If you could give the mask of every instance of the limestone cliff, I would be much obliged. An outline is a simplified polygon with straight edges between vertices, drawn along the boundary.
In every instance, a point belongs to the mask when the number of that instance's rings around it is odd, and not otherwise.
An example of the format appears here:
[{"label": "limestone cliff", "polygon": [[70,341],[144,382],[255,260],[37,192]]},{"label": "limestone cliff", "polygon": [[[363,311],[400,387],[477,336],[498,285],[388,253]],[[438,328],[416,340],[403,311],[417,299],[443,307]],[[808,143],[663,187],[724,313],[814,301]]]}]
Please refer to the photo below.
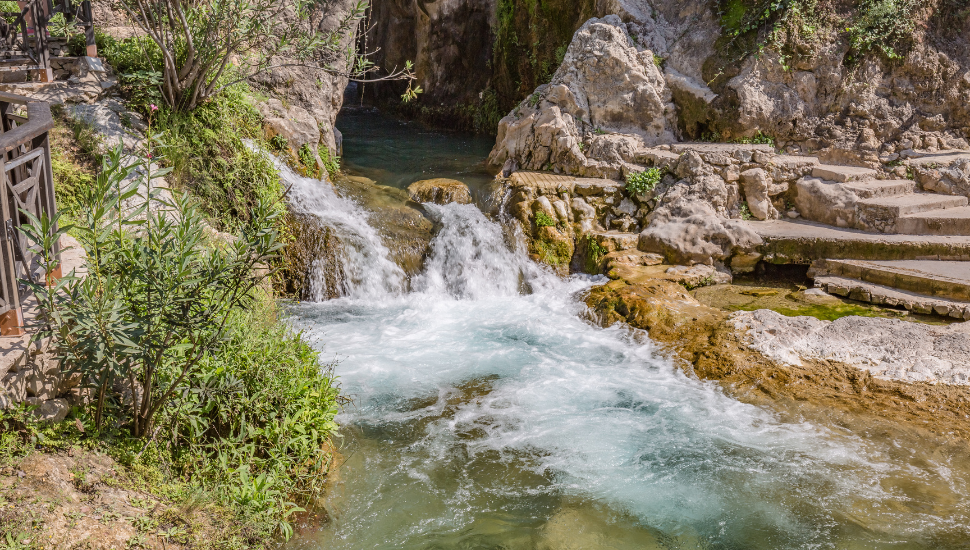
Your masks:
[{"label": "limestone cliff", "polygon": [[[519,112],[536,107],[533,90],[552,81],[569,43],[574,64],[597,55],[604,45],[575,32],[592,18],[619,17],[613,46],[638,50],[624,69],[631,73],[642,72],[642,57],[653,58],[664,80],[657,93],[669,96],[675,109],[660,115],[663,120],[674,119],[677,138],[685,140],[702,138],[728,140],[768,135],[780,146],[821,153],[823,160],[871,165],[904,148],[941,149],[960,146],[970,130],[970,6],[963,0],[888,3],[881,0],[855,0],[844,2],[765,2],[761,0],[599,0],[526,2],[518,0],[388,0],[374,4],[368,48],[378,49],[377,62],[387,67],[400,66],[406,58],[416,61],[419,83],[426,92],[413,112],[475,125],[487,131],[497,108],[503,115],[520,100]],[[618,69],[603,74],[597,85],[604,88],[611,85]],[[396,96],[391,85],[371,88],[386,99]],[[585,55],[577,50],[582,40],[589,46]],[[643,129],[657,120],[642,118]],[[623,101],[625,92],[619,90],[615,101]]]}]

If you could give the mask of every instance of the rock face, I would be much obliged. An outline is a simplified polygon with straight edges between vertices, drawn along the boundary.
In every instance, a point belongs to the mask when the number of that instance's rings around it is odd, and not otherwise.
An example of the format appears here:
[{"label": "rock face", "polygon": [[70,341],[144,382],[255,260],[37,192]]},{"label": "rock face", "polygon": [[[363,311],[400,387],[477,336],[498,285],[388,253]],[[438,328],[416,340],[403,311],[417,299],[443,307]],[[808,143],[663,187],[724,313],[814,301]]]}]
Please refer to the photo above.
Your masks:
[{"label": "rock face", "polygon": [[[367,50],[376,51],[374,62],[386,71],[403,68],[407,61],[413,61],[418,83],[426,93],[418,100],[429,105],[453,104],[473,100],[488,85],[494,35],[496,0],[440,0],[433,2],[418,0],[387,0],[373,3],[371,19],[375,27],[368,34]],[[368,85],[368,89],[379,96],[394,100],[400,95],[400,83],[382,85]]]},{"label": "rock face", "polygon": [[[660,180],[653,188],[637,192],[632,191],[621,181],[602,178],[576,177],[539,172],[515,171],[505,182],[506,187],[504,211],[519,224],[530,241],[573,239],[572,260],[545,250],[536,252],[538,259],[551,258],[555,267],[571,263],[573,269],[598,273],[611,265],[638,264],[644,261],[642,254],[651,254],[671,264],[729,267],[735,273],[751,272],[760,259],[759,248],[764,242],[744,221],[749,211],[752,217],[777,218],[797,191],[796,182],[804,181],[818,164],[814,158],[798,158],[774,154],[770,146],[731,144],[677,144],[670,146],[638,149],[636,160],[652,165]],[[646,170],[643,165],[630,165],[629,170]],[[560,246],[554,250],[564,254],[568,250]]]},{"label": "rock face", "polygon": [[571,174],[595,177],[618,178],[622,165],[632,163],[639,148],[675,140],[676,119],[671,91],[655,63],[652,52],[633,43],[627,35],[623,22],[616,15],[600,19],[591,19],[576,34],[559,69],[550,84],[541,86],[514,111],[500,121],[496,146],[489,158],[490,165],[501,166],[511,157],[524,169],[536,170],[545,167],[555,167]]},{"label": "rock face", "polygon": [[445,178],[434,178],[436,179],[418,181],[409,185],[407,189],[409,197],[415,202],[424,203],[446,204],[451,203],[468,204],[473,201],[468,187],[462,182]]},{"label": "rock face", "polygon": [[[823,162],[879,166],[912,149],[939,150],[965,148],[970,137],[970,19],[963,16],[945,18],[946,5],[926,5],[916,16],[926,18],[926,27],[917,31],[912,47],[900,59],[891,62],[874,51],[864,55],[852,51],[845,25],[836,25],[810,33],[794,28],[782,29],[793,50],[783,57],[769,47],[764,55],[732,58],[718,49],[730,48],[715,3],[704,0],[672,1],[603,0],[596,4],[598,18],[589,21],[575,34],[567,55],[549,86],[541,86],[501,123],[492,161],[499,165],[507,157],[530,169],[546,163],[569,174],[615,177],[629,162],[638,142],[668,135],[690,140],[711,134],[725,140],[771,135],[777,144],[795,152],[815,152]],[[577,87],[602,90],[639,113],[632,126],[586,107],[577,93]],[[658,109],[656,101],[645,111],[630,87],[649,86],[666,108]],[[764,200],[753,201],[753,214],[772,214]],[[583,133],[602,124],[609,136],[587,136]],[[944,173],[949,185],[960,186],[960,176]],[[570,73],[585,76],[567,83],[562,76]],[[575,100],[554,87],[565,83]],[[605,32],[604,24],[617,28],[616,34]],[[618,73],[632,75],[630,80],[614,78]],[[647,56],[656,70],[643,66]],[[961,29],[947,27],[947,20]]]},{"label": "rock face", "polygon": [[[312,145],[315,152],[318,144],[336,154],[340,154],[340,136],[335,127],[336,117],[343,103],[343,94],[349,82],[348,78],[334,71],[327,71],[319,68],[285,65],[300,61],[275,57],[270,59],[270,64],[276,66],[270,70],[256,75],[250,79],[251,83],[276,98],[285,98],[288,104],[285,111],[301,121],[300,127],[310,120],[314,121],[320,138]],[[337,0],[327,3],[328,16],[317,23],[317,28],[325,32],[337,29],[355,4],[355,0]],[[345,55],[327,61],[333,68],[346,65]],[[356,32],[352,32],[344,40],[343,47],[349,46],[356,38]],[[274,105],[269,108],[279,111]]]}]

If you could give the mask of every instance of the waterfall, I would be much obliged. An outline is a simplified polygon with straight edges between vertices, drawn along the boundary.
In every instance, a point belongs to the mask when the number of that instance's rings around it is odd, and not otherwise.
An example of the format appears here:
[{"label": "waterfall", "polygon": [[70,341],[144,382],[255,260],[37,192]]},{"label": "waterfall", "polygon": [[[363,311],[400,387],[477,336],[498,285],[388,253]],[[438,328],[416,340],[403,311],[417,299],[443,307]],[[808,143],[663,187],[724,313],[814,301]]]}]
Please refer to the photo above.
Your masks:
[{"label": "waterfall", "polygon": [[476,206],[451,203],[443,206],[426,203],[425,208],[441,227],[431,244],[431,252],[425,266],[425,271],[415,280],[414,289],[429,294],[443,294],[462,299],[481,299],[489,297],[508,296],[530,291],[537,287],[547,287],[559,282],[556,277],[529,260],[519,242],[515,242],[511,248],[500,225],[488,219]]},{"label": "waterfall", "polygon": [[367,212],[353,201],[338,196],[330,183],[299,175],[277,158],[273,157],[274,164],[285,187],[289,188],[290,204],[293,211],[314,217],[323,227],[330,229],[328,244],[339,243],[339,250],[321,256],[315,260],[309,275],[309,298],[313,301],[322,301],[334,295],[352,298],[377,298],[398,295],[404,291],[406,278],[404,271],[389,258],[389,250],[383,243],[377,231],[368,223],[369,217]]}]

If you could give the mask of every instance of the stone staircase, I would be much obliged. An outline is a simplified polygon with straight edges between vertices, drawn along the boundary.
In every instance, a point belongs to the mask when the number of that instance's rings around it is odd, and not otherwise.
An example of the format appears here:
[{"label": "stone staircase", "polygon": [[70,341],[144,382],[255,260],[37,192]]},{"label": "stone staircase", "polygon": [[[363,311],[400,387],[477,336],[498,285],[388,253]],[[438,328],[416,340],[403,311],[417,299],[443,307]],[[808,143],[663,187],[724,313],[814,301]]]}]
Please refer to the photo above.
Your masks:
[{"label": "stone staircase", "polygon": [[832,225],[888,234],[932,235],[970,235],[970,202],[966,196],[948,195],[918,191],[917,182],[907,179],[878,180],[876,170],[857,167],[819,165],[813,169],[812,177],[799,180],[796,206],[804,219]]},{"label": "stone staircase", "polygon": [[[902,307],[914,312],[970,320],[970,202],[965,195],[930,192],[935,186],[923,179],[921,185],[912,179],[877,179],[879,172],[867,168],[819,164],[813,168],[811,175],[798,181],[795,205],[804,222],[775,221],[752,224],[765,241],[766,259],[781,263],[788,259],[797,263],[813,262],[809,273],[817,286],[832,294],[875,304]],[[912,175],[915,168],[934,168],[970,160],[969,151],[914,152],[895,173]]]}]

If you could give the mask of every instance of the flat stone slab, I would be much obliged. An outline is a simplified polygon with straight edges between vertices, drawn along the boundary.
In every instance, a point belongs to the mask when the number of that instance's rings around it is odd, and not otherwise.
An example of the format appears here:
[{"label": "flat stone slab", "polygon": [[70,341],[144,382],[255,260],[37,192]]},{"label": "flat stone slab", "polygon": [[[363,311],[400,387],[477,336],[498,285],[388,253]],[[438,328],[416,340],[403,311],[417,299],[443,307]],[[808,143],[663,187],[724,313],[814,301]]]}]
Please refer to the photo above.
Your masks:
[{"label": "flat stone slab", "polygon": [[886,286],[845,277],[828,275],[815,277],[815,286],[823,289],[832,294],[863,302],[896,307],[902,307],[910,311],[922,314],[932,314],[964,320],[970,320],[970,303],[962,301],[929,296]]},{"label": "flat stone slab", "polygon": [[574,184],[575,194],[583,196],[594,196],[614,193],[624,187],[625,183],[620,181],[614,180],[590,178],[576,178]]},{"label": "flat stone slab", "polygon": [[820,165],[820,160],[816,157],[792,155],[778,155],[771,160],[771,164],[784,168],[794,169],[795,168]]},{"label": "flat stone slab", "polygon": [[572,193],[576,181],[575,177],[561,175],[545,172],[518,171],[511,174],[509,179],[512,187],[524,187],[536,189],[542,194],[555,194],[561,191]]},{"label": "flat stone slab", "polygon": [[842,182],[866,180],[875,178],[878,172],[868,168],[848,166],[828,165],[820,165],[813,168],[812,177],[820,178],[827,181]]},{"label": "flat stone slab", "polygon": [[905,260],[925,260],[970,261],[970,236],[878,234],[802,221],[771,220],[767,221],[749,221],[744,223],[764,240],[759,250],[767,261],[775,263],[808,263],[822,259]]},{"label": "flat stone slab", "polygon": [[900,216],[961,207],[968,204],[967,197],[936,194],[930,193],[914,193],[887,197],[880,197],[861,200],[859,206],[865,208],[876,208],[890,212],[895,216]]},{"label": "flat stone slab", "polygon": [[674,153],[684,153],[690,151],[695,151],[705,153],[722,153],[731,154],[737,151],[747,151],[751,152],[758,151],[774,153],[774,147],[766,144],[742,144],[720,143],[706,143],[687,142],[681,143],[670,144],[670,151]]},{"label": "flat stone slab", "polygon": [[595,231],[587,234],[596,240],[598,245],[604,247],[609,252],[637,250],[639,238],[639,233],[632,233],[616,231]]},{"label": "flat stone slab", "polygon": [[970,151],[954,150],[946,150],[937,152],[913,151],[910,155],[917,155],[908,159],[904,164],[913,165],[926,166],[934,164],[944,166],[960,160],[970,160]]},{"label": "flat stone slab", "polygon": [[819,267],[827,275],[834,275],[851,278],[937,298],[945,298],[970,303],[970,262],[948,261],[894,260],[885,261],[870,260],[824,260]]},{"label": "flat stone slab", "polygon": [[804,361],[830,361],[852,366],[870,372],[874,377],[915,382],[937,382],[953,384],[970,384],[970,323],[953,323],[944,326],[913,322],[907,320],[872,317],[847,316],[833,321],[825,321],[809,317],[787,317],[770,310],[758,310],[750,312],[737,312],[731,316],[737,330],[743,331],[748,346],[784,364],[799,365]]}]

